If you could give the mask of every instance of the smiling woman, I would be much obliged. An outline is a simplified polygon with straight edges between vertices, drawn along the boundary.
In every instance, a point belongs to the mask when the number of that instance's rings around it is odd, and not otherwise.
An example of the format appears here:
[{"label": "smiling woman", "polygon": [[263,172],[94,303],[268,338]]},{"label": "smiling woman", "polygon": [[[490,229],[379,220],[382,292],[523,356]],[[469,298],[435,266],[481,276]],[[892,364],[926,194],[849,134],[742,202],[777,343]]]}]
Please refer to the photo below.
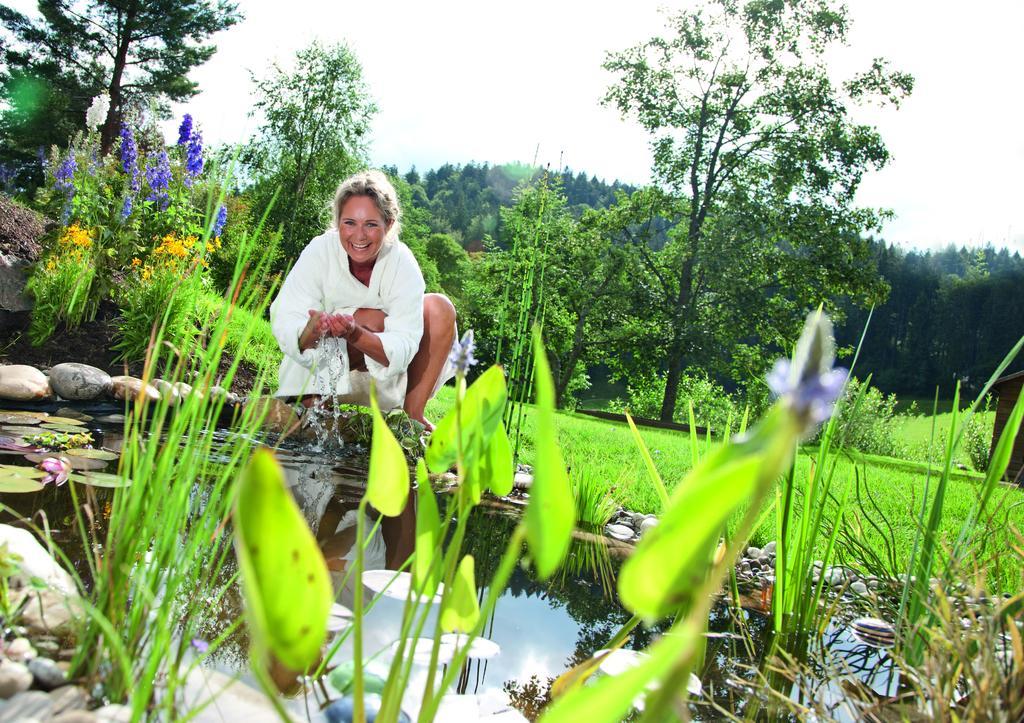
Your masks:
[{"label": "smiling woman", "polygon": [[[351,176],[338,187],[333,204],[333,226],[308,244],[292,268],[271,308],[272,329],[285,356],[280,369],[278,396],[301,397],[308,406],[323,395],[336,396],[338,402],[368,404],[370,381],[374,380],[382,409],[402,407],[413,418],[432,428],[424,416],[424,405],[442,384],[454,375],[446,362],[456,335],[454,307],[444,295],[426,294],[423,278],[412,252],[398,239],[400,212],[394,188],[383,173],[373,170]],[[322,340],[337,340],[319,350]]]}]

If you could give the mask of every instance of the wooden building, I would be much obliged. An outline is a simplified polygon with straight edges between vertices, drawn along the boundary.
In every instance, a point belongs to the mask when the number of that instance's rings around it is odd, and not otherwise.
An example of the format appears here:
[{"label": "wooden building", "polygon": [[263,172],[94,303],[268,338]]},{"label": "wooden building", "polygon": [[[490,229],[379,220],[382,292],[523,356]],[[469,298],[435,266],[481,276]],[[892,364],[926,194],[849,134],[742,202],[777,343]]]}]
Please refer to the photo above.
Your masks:
[{"label": "wooden building", "polygon": [[[993,438],[990,450],[994,449],[1010,414],[1024,388],[1024,371],[1003,377],[996,381],[992,388],[993,393],[998,397],[994,427]],[[1024,483],[1024,424],[1014,443],[1008,468],[1006,474],[1006,478],[1019,484]]]}]

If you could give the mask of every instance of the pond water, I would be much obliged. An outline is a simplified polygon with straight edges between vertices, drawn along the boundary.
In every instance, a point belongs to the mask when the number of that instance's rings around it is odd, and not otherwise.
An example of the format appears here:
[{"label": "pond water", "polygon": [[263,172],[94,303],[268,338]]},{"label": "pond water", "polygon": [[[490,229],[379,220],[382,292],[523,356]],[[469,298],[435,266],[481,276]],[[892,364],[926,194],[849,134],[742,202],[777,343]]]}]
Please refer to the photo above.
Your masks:
[{"label": "pond water", "polygon": [[[459,676],[455,693],[475,695],[493,708],[509,704],[532,721],[548,700],[550,684],[563,672],[600,651],[630,617],[616,602],[614,591],[621,547],[609,547],[600,536],[583,534],[575,540],[566,567],[548,583],[537,583],[523,567],[516,569],[483,632],[499,648],[497,656],[469,661]],[[278,452],[293,494],[321,545],[337,587],[351,554],[358,503],[364,489],[366,450],[355,449],[323,454],[304,444],[286,443]],[[708,623],[709,635],[702,668],[698,672],[704,700],[691,706],[696,719],[719,719],[724,709],[740,716],[753,714],[770,702],[757,692],[771,620],[758,609],[764,602],[756,591],[746,597],[746,608],[736,610],[723,603],[715,606]],[[895,677],[885,652],[862,644],[851,635],[842,614],[837,616],[821,642],[808,645],[812,674],[789,686],[794,700],[834,701],[835,716],[843,720],[848,677],[857,677],[883,696],[895,693]],[[479,507],[468,522],[464,552],[475,555],[477,583],[485,590],[519,514],[513,504],[494,503]],[[88,571],[75,527],[75,514],[68,489],[49,486],[38,493],[0,496],[0,501],[26,517],[44,511],[55,542],[65,550],[84,579]],[[367,548],[365,568],[399,569],[414,548],[415,514],[411,503],[401,517],[385,520]],[[365,617],[365,649],[368,656],[379,654],[368,669],[386,675],[390,646],[397,639],[403,603],[385,596]],[[322,721],[321,708],[336,694],[323,685],[302,686],[288,676],[275,682],[285,690],[287,706],[299,716]],[[247,639],[242,629],[205,660],[214,669],[256,685],[247,669]],[[116,406],[79,409],[94,418],[86,423],[98,447],[118,451],[123,437]],[[203,638],[212,639],[243,612],[238,590],[226,596],[201,627]],[[650,644],[663,628],[637,628],[625,647],[639,651]],[[418,685],[415,673],[404,708],[416,710]],[[339,603],[352,607],[352,583],[337,591]],[[350,642],[342,645],[332,664],[352,659]],[[97,506],[102,511],[113,490],[95,489]],[[770,717],[789,717],[776,706],[760,711]],[[7,453],[0,462],[16,464],[17,456]],[[222,439],[231,432],[220,429],[212,434]],[[422,680],[426,666],[415,667]],[[233,563],[223,572],[234,573]],[[740,623],[745,635],[736,634]]]}]

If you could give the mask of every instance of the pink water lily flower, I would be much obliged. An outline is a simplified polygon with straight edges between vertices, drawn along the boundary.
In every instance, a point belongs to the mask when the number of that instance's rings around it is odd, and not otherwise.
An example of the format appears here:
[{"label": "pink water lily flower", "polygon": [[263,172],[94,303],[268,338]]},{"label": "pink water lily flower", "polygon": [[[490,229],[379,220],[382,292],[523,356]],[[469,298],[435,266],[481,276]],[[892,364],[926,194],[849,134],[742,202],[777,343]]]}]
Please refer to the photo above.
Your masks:
[{"label": "pink water lily flower", "polygon": [[68,479],[72,468],[70,462],[64,457],[47,457],[38,464],[37,468],[47,472],[47,476],[39,480],[43,484],[53,483],[57,486],[63,485]]}]

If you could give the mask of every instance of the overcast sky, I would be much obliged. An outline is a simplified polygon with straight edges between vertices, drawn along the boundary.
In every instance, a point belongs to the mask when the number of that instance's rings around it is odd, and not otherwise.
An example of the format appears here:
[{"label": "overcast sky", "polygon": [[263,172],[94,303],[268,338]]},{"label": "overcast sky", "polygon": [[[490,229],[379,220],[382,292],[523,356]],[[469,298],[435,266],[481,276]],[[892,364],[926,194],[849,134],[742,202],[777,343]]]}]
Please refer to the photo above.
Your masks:
[{"label": "overcast sky", "polygon": [[[477,0],[395,1],[388,3],[300,0],[241,0],[245,21],[217,37],[218,53],[192,75],[203,92],[187,104],[211,142],[239,142],[252,132],[249,68],[262,74],[273,58],[287,64],[296,50],[314,40],[348,43],[362,63],[366,80],[380,111],[373,121],[371,156],[373,163],[425,170],[444,163],[534,161],[636,184],[648,182],[651,155],[645,133],[598,102],[612,78],[600,67],[606,51],[624,49],[662,31],[661,7],[678,8],[688,0],[634,0],[630,4],[600,0],[522,0],[506,3]],[[990,243],[1024,252],[1024,96],[1022,92],[1024,3],[1019,0],[978,0],[971,4],[946,0],[849,0],[853,25],[848,48],[832,56],[833,67],[845,74],[866,66],[874,56],[884,56],[917,78],[914,94],[899,111],[868,109],[859,117],[878,126],[894,158],[887,168],[864,179],[859,202],[894,209],[897,218],[884,229],[887,240],[918,247]]]}]

